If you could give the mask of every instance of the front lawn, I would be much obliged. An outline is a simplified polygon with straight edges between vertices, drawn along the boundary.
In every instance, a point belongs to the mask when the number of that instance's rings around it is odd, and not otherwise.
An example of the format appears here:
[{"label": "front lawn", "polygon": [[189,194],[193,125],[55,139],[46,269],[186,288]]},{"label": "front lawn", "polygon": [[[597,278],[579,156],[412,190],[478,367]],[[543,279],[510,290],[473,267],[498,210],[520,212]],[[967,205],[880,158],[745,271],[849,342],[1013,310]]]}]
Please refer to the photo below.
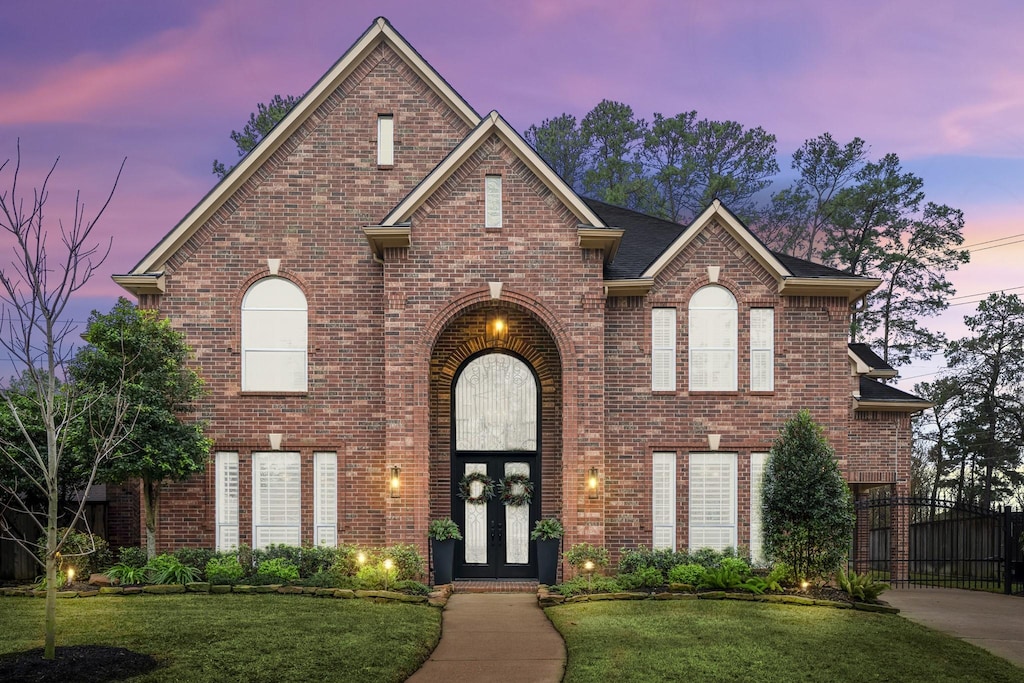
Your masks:
[{"label": "front lawn", "polygon": [[[162,666],[139,681],[223,680],[272,681],[403,681],[427,658],[440,637],[440,611],[422,605],[376,604],[366,600],[345,600],[285,595],[185,595],[81,598],[57,601],[58,646],[85,644],[115,646],[153,655]],[[42,647],[44,599],[6,598],[0,602],[0,655]]]},{"label": "front lawn", "polygon": [[693,681],[826,682],[897,681],[1019,683],[1024,679],[1024,670],[981,649],[897,617],[849,610],[744,602],[699,600],[675,601],[591,601],[549,608],[545,611],[566,640],[568,659],[565,683],[621,681],[689,680]]}]

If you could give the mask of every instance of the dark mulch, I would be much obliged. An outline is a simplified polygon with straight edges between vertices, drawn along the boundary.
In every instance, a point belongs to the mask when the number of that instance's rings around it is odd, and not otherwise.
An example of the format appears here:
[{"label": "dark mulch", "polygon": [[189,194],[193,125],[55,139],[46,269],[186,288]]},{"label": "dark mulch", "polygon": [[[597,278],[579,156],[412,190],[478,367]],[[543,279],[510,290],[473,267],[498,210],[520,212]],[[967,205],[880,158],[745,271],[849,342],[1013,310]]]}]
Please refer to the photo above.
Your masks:
[{"label": "dark mulch", "polygon": [[80,683],[99,683],[120,680],[148,672],[158,667],[157,661],[151,656],[116,647],[81,645],[83,646],[56,647],[54,660],[44,660],[42,648],[0,657],[0,680],[5,682],[62,683],[69,681]]}]

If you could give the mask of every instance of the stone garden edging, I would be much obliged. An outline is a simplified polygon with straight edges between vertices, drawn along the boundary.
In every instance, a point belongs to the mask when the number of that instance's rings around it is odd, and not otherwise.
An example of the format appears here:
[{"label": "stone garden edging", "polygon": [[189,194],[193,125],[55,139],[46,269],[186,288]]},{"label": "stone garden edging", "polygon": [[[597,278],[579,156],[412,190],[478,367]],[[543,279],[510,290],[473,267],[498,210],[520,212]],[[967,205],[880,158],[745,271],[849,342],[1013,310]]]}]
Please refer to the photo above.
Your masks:
[{"label": "stone garden edging", "polygon": [[[141,595],[150,594],[225,594],[229,593],[246,594],[266,594],[270,593],[341,599],[361,599],[381,603],[400,603],[426,605],[443,609],[451,593],[450,586],[439,587],[428,595],[411,595],[394,591],[374,590],[358,590],[282,585],[214,585],[207,582],[193,582],[185,584],[160,584],[136,586],[105,586],[87,590],[68,590],[56,592],[60,599]],[[0,597],[45,597],[47,591],[28,587],[0,589]]]},{"label": "stone garden edging", "polygon": [[538,604],[542,608],[574,603],[614,600],[730,600],[825,607],[837,609],[852,609],[887,614],[898,614],[900,610],[887,604],[880,604],[857,602],[851,603],[789,595],[761,595],[742,593],[732,593],[724,591],[711,591],[700,593],[678,592],[662,592],[656,593],[634,592],[599,593],[579,595],[567,598],[557,593],[553,593],[545,586],[539,586],[537,596]]}]

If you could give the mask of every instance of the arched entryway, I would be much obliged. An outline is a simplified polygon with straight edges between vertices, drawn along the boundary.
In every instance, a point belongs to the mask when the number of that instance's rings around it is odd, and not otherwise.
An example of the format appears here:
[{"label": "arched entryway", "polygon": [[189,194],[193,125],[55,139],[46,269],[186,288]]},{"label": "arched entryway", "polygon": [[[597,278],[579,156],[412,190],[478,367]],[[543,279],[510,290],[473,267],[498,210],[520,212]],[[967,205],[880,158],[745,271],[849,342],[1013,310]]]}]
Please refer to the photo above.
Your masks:
[{"label": "arched entryway", "polygon": [[495,348],[479,353],[465,362],[456,374],[453,391],[452,470],[452,516],[462,529],[464,538],[458,549],[455,562],[455,575],[467,578],[531,577],[536,575],[536,558],[529,539],[530,530],[538,517],[542,485],[539,457],[540,417],[539,384],[533,371],[521,357]]},{"label": "arched entryway", "polygon": [[[430,467],[430,518],[451,516],[463,531],[464,540],[456,548],[455,578],[528,578],[537,576],[535,543],[528,538],[536,519],[560,515],[562,494],[561,451],[562,431],[561,374],[558,350],[545,326],[527,310],[503,302],[471,305],[454,318],[439,335],[432,352],[430,402],[431,444]],[[468,503],[457,494],[464,476],[476,472],[484,474],[494,483],[495,497],[480,504]],[[526,475],[534,488],[528,505],[506,505],[497,495],[500,482],[514,475]],[[498,316],[507,324],[503,334],[493,334],[488,328]],[[483,484],[466,480],[472,496],[477,496]],[[512,494],[524,492],[512,479]]]}]

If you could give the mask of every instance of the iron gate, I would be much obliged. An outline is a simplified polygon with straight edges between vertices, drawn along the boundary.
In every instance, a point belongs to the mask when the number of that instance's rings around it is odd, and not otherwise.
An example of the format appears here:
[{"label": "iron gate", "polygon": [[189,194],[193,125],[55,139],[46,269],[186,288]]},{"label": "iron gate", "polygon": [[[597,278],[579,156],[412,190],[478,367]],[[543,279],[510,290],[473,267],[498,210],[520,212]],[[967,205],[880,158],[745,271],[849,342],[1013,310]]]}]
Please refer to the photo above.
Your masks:
[{"label": "iron gate", "polygon": [[1021,546],[1024,529],[1024,512],[1015,512],[1008,508],[993,510],[941,498],[893,497],[886,492],[855,502],[857,520],[855,536],[850,558],[850,568],[858,573],[869,572],[896,585],[947,587],[1003,591],[1007,593],[1024,592],[1024,556]]}]

